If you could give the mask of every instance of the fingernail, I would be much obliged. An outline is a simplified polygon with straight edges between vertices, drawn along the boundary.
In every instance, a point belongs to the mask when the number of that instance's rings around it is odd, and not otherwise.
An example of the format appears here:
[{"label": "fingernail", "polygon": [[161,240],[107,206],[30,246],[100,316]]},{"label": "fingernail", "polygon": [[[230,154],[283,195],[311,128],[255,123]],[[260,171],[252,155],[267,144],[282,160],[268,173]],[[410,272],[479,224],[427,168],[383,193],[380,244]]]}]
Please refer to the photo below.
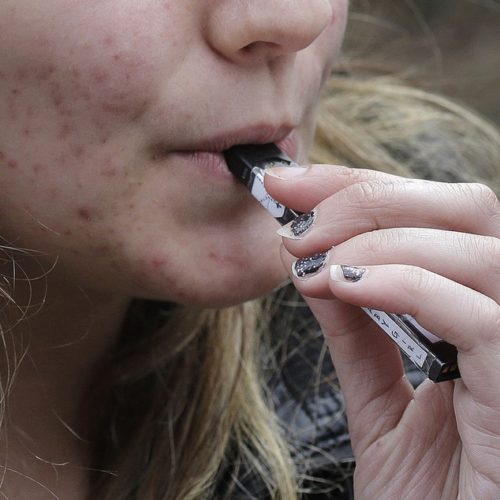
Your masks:
[{"label": "fingernail", "polygon": [[312,226],[316,217],[316,213],[313,209],[313,211],[303,214],[298,217],[291,222],[280,228],[277,232],[278,235],[291,239],[297,240],[301,238]]},{"label": "fingernail", "polygon": [[272,177],[284,180],[290,179],[301,175],[305,174],[308,169],[307,167],[295,166],[291,166],[289,167],[273,167],[265,170],[265,175],[268,175]]},{"label": "fingernail", "polygon": [[348,282],[354,283],[360,281],[364,276],[368,269],[362,267],[358,267],[342,265],[332,265],[330,268],[330,277],[333,281]]},{"label": "fingernail", "polygon": [[318,253],[308,257],[298,259],[292,266],[292,271],[295,277],[302,279],[306,279],[319,273],[325,266],[328,256],[328,252],[323,253]]}]

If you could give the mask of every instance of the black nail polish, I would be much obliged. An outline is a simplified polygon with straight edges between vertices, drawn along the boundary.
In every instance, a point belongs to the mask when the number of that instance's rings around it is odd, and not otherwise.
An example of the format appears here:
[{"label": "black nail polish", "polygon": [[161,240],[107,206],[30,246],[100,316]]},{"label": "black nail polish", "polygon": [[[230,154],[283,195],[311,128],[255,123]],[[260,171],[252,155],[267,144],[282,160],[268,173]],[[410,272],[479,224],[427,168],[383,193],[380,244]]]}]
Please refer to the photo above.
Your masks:
[{"label": "black nail polish", "polygon": [[366,271],[366,268],[358,267],[351,266],[341,265],[342,272],[344,277],[346,281],[355,282],[357,282],[361,280]]},{"label": "black nail polish", "polygon": [[290,230],[294,237],[298,237],[304,234],[308,230],[310,229],[314,222],[316,215],[314,211],[310,211],[312,212],[305,213],[296,218],[290,225]]},{"label": "black nail polish", "polygon": [[293,268],[293,272],[296,277],[301,278],[306,278],[318,273],[323,269],[327,261],[328,253],[318,253],[312,256],[299,259],[294,263]]}]

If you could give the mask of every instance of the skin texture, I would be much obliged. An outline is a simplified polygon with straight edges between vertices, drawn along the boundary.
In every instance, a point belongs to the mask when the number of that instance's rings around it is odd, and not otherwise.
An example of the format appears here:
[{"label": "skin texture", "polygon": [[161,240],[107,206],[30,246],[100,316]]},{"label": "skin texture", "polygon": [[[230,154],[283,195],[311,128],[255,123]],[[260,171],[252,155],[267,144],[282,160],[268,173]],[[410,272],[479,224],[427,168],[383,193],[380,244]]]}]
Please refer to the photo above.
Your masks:
[{"label": "skin texture", "polygon": [[[213,137],[234,142],[277,140],[294,128],[298,157],[304,161],[312,130],[314,109],[323,79],[339,47],[344,30],[346,1],[317,0],[312,10],[304,0],[292,3],[257,1],[243,7],[240,2],[216,1],[187,3],[168,1],[100,1],[84,2],[53,0],[44,3],[12,0],[1,4],[0,95],[5,96],[0,113],[1,184],[9,188],[0,201],[1,218],[0,235],[18,245],[46,252],[49,267],[57,254],[65,272],[86,287],[114,293],[212,306],[241,302],[271,289],[284,278],[270,221],[230,175],[210,175],[209,170],[172,155],[173,151],[199,149]],[[267,259],[256,259],[247,243],[250,238],[257,245],[276,249]],[[157,148],[169,154],[157,159]]]},{"label": "skin texture", "polygon": [[[10,423],[1,450],[10,450],[2,494],[13,498],[85,498],[86,443],[74,437],[80,431],[79,404],[82,393],[103,354],[115,340],[131,298],[150,298],[213,308],[238,303],[270,291],[288,276],[280,261],[276,224],[209,151],[218,151],[235,143],[279,141],[286,137],[284,148],[303,162],[313,133],[315,110],[321,88],[342,42],[348,0],[255,0],[248,2],[229,0],[89,0],[3,0],[0,7],[0,233],[6,246],[29,249],[37,253],[17,255],[17,264],[6,263],[1,270],[6,277],[18,276],[14,298],[27,316],[15,331],[18,340],[23,332],[30,341],[29,355],[21,366],[9,398]],[[18,319],[20,310],[10,305],[1,321]],[[267,248],[265,257],[254,249]],[[0,368],[7,373],[8,366],[2,361]]]},{"label": "skin texture", "polygon": [[[283,238],[282,258],[292,277],[291,269],[298,258],[328,251],[328,264],[319,273],[306,279],[292,278],[322,326],[346,400],[349,427],[356,459],[355,489],[356,499],[388,498],[433,499],[500,498],[500,315],[500,238],[500,205],[493,191],[481,184],[450,184],[411,180],[368,170],[354,170],[343,167],[313,165],[293,172],[276,169],[265,180],[269,193],[283,203],[299,211],[316,211],[316,218],[312,227],[299,239]],[[410,313],[426,328],[457,347],[461,380],[437,384],[427,381],[414,390],[406,380],[398,348],[358,306],[402,314]],[[328,271],[338,265],[360,266],[366,269],[361,280],[352,283]]]}]

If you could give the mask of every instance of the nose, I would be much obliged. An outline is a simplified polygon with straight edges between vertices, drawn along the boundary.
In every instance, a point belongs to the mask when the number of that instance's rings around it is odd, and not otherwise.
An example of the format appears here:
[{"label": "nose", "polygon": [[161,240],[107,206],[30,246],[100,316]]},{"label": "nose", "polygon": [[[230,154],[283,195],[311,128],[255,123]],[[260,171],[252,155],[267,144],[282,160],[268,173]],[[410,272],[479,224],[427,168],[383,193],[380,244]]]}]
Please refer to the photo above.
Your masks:
[{"label": "nose", "polygon": [[330,23],[333,16],[332,0],[222,0],[216,7],[211,9],[206,23],[206,37],[208,42],[215,51],[225,58],[238,63],[253,63],[258,61],[275,59],[283,55],[299,51],[311,45]]}]

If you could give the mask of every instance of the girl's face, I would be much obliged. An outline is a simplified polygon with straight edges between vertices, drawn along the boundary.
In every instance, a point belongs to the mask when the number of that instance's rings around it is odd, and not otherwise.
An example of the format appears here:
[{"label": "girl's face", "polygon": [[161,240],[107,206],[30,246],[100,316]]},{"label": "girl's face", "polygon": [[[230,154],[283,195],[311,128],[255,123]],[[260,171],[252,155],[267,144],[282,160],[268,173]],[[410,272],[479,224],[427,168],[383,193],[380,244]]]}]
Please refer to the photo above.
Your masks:
[{"label": "girl's face", "polygon": [[58,258],[55,274],[88,290],[209,306],[219,306],[239,302],[269,291],[286,277],[278,256],[277,224],[227,171],[218,152],[234,144],[277,142],[300,161],[305,161],[313,130],[314,113],[321,87],[342,41],[348,0],[86,0],[2,0],[0,8],[0,235],[16,246],[42,251],[47,267]]}]

